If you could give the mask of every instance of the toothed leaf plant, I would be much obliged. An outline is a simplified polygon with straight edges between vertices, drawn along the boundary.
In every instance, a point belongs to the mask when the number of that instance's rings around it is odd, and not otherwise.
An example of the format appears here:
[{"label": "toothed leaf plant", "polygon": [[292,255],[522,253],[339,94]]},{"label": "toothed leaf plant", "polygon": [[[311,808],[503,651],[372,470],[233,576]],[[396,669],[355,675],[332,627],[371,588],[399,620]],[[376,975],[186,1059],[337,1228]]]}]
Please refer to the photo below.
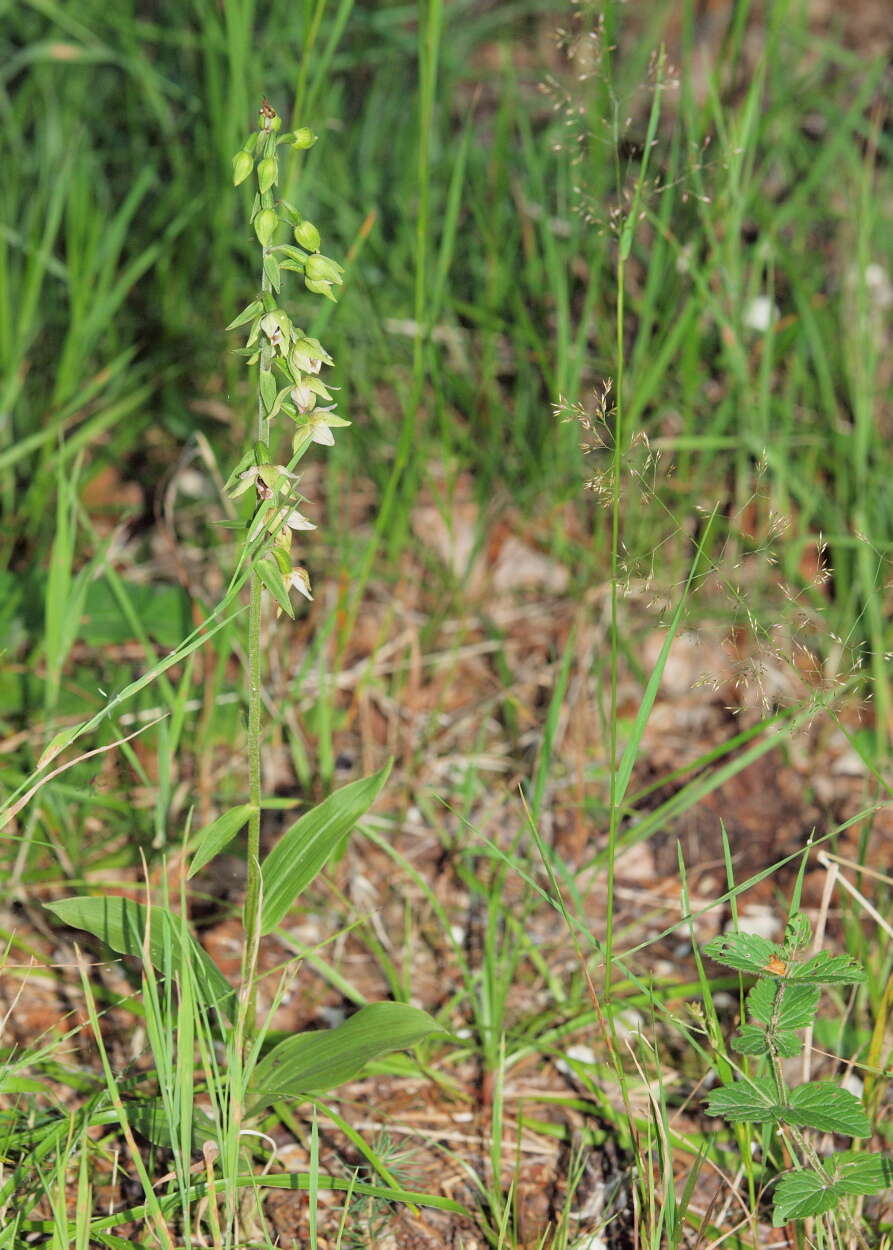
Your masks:
[{"label": "toothed leaf plant", "polygon": [[787,927],[782,946],[757,935],[737,932],[719,936],[705,945],[705,953],[717,962],[756,978],[745,999],[747,1017],[731,1041],[734,1050],[754,1063],[735,1080],[713,1091],[707,1101],[707,1112],[735,1124],[746,1123],[774,1126],[794,1166],[776,1180],[773,1196],[773,1222],[778,1227],[797,1219],[819,1216],[836,1208],[846,1196],[879,1193],[893,1184],[893,1160],[887,1156],[855,1149],[822,1154],[812,1134],[833,1135],[859,1140],[871,1136],[871,1125],[859,1097],[832,1080],[809,1081],[790,1087],[782,1062],[800,1055],[804,1044],[799,1032],[812,1026],[818,1014],[823,986],[852,986],[866,981],[864,969],[850,957],[821,951],[807,958],[801,955],[810,940],[809,921],[796,912]]},{"label": "toothed leaf plant", "polygon": [[[219,1119],[229,1125],[231,1163],[236,1171],[242,1121],[278,1101],[315,1096],[357,1076],[369,1061],[411,1046],[442,1029],[425,1011],[393,1001],[367,1005],[334,1029],[291,1036],[267,1046],[267,1026],[258,1027],[256,1016],[258,952],[261,937],[274,931],[299,896],[340,849],[385,785],[390,766],[341,788],[298,819],[262,861],[260,845],[262,700],[264,628],[283,613],[294,618],[292,591],[311,600],[310,578],[295,552],[297,536],[315,528],[304,514],[296,465],[311,446],[328,447],[348,422],[336,413],[333,395],[321,373],[334,362],[322,344],[293,321],[283,293],[288,279],[300,274],[307,292],[333,301],[344,277],[341,265],[320,252],[320,230],[278,194],[281,150],[307,150],[317,138],[306,126],[285,134],[276,111],[265,100],[255,129],[233,160],[233,184],[255,180],[250,224],[259,246],[259,288],[227,328],[245,333],[242,355],[257,385],[251,444],[226,483],[232,498],[252,495],[240,564],[250,586],[246,680],[248,800],[225,812],[191,839],[190,877],[203,868],[243,830],[247,831],[247,871],[241,985],[234,991],[192,935],[181,913],[123,898],[78,897],[48,905],[62,921],[95,935],[117,952],[143,959],[145,989],[156,1002],[157,986],[186,988],[214,1047],[222,1043],[229,1062],[229,1095],[218,1105]],[[186,1155],[211,1135],[215,1125],[201,1112],[201,1132],[193,1115],[184,1136],[176,1091],[159,1078],[160,1096],[129,1102],[131,1125],[160,1145],[181,1141]],[[276,463],[274,449],[287,441],[290,451],[285,463]]]}]

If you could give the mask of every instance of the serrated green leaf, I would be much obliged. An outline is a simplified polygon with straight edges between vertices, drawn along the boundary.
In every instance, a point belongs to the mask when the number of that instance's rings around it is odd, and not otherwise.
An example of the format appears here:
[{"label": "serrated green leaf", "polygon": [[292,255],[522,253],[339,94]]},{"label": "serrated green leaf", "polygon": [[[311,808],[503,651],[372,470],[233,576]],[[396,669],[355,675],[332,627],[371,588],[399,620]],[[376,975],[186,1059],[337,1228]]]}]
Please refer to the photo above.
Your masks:
[{"label": "serrated green leaf", "polygon": [[275,379],[271,371],[263,369],[261,369],[259,377],[259,384],[261,395],[264,405],[265,411],[269,412],[272,407],[275,400],[277,389]]},{"label": "serrated green leaf", "polygon": [[784,1120],[797,1125],[854,1137],[865,1137],[871,1134],[871,1124],[860,1101],[851,1093],[831,1081],[816,1081],[799,1086],[790,1093],[789,1105],[785,1110]]},{"label": "serrated green leaf", "polygon": [[776,1030],[773,1035],[773,1043],[780,1057],[785,1058],[794,1058],[802,1052],[803,1045],[802,1040],[795,1031],[788,1030]]},{"label": "serrated green leaf", "polygon": [[722,1117],[734,1123],[744,1121],[755,1123],[778,1122],[784,1109],[776,1104],[774,1087],[770,1082],[755,1080],[739,1080],[733,1084],[724,1086],[712,1092],[707,1101],[707,1111],[709,1115]]},{"label": "serrated green leaf", "polygon": [[778,982],[767,978],[759,978],[749,992],[746,999],[746,1007],[749,1015],[755,1020],[765,1025],[770,1023],[775,1007]]},{"label": "serrated green leaf", "polygon": [[[145,1099],[129,1101],[124,1103],[129,1124],[151,1143],[166,1148],[172,1148],[174,1140],[163,1100],[159,1095]],[[213,1121],[200,1107],[192,1106],[192,1141],[193,1149],[200,1149],[206,1142],[216,1141],[216,1129]]]},{"label": "serrated green leaf", "polygon": [[226,328],[228,332],[262,315],[264,311],[264,304],[259,300],[255,300],[246,307]]},{"label": "serrated green leaf", "polygon": [[831,1175],[841,1192],[853,1195],[861,1195],[880,1192],[893,1186],[893,1157],[874,1153],[854,1151],[845,1151],[826,1157],[823,1161],[824,1168]]},{"label": "serrated green leaf", "polygon": [[349,784],[336,791],[315,808],[301,816],[286,832],[264,861],[262,867],[263,895],[261,933],[268,934],[276,927],[300,894],[320,872],[332,854],[339,850],[344,841],[378,796],[389,774],[391,766],[390,762],[376,774]]},{"label": "serrated green leaf", "polygon": [[840,1198],[834,1186],[828,1186],[821,1176],[813,1171],[804,1169],[782,1175],[776,1187],[773,1206],[773,1222],[775,1227],[780,1227],[792,1219],[801,1219],[820,1214],[833,1208]]},{"label": "serrated green leaf", "polygon": [[817,1013],[820,994],[820,985],[796,983],[786,980],[781,983],[782,995],[777,1017],[777,1027],[783,1030],[805,1028],[814,1022]]},{"label": "serrated green leaf", "polygon": [[218,854],[244,826],[256,808],[251,804],[242,804],[223,813],[215,820],[199,831],[195,838],[196,847],[188,874],[189,880]]},{"label": "serrated green leaf", "polygon": [[789,919],[785,927],[784,948],[789,957],[793,956],[797,950],[809,945],[811,937],[811,925],[807,916],[802,913],[794,913]]},{"label": "serrated green leaf", "polygon": [[182,973],[184,951],[190,958],[197,991],[204,1006],[216,1007],[232,1020],[235,1014],[235,994],[223,975],[203,949],[189,933],[183,918],[161,907],[149,908],[133,900],[117,897],[97,897],[80,896],[44,905],[63,922],[93,934],[117,952],[142,958],[147,922],[149,926],[149,957],[154,967],[164,972],[168,966],[175,975]]},{"label": "serrated green leaf", "polygon": [[732,933],[718,936],[707,943],[704,949],[706,954],[715,961],[743,972],[758,975],[765,973],[770,960],[781,958],[781,949],[761,936],[746,933]]},{"label": "serrated green leaf", "polygon": [[445,1032],[427,1012],[404,1004],[384,1002],[365,1006],[337,1028],[295,1035],[278,1045],[257,1065],[252,1079],[251,1114],[280,1098],[322,1093],[357,1077],[368,1062],[390,1052],[409,1048],[431,1034]]},{"label": "serrated green leaf", "polygon": [[254,567],[262,583],[273,595],[281,609],[286,612],[288,616],[294,619],[294,611],[282,573],[275,558],[265,557],[257,561]]},{"label": "serrated green leaf", "polygon": [[732,1039],[731,1046],[739,1053],[754,1056],[763,1056],[768,1055],[770,1051],[766,1033],[763,1029],[756,1025],[745,1024],[740,1027],[738,1031]]},{"label": "serrated green leaf", "polygon": [[863,983],[867,977],[865,971],[856,961],[845,955],[833,955],[826,951],[822,951],[802,963],[791,963],[788,975],[790,980],[800,983],[809,982],[817,985],[848,984]]},{"label": "serrated green leaf", "polygon": [[893,1185],[893,1161],[883,1155],[846,1151],[822,1159],[823,1168],[830,1178],[831,1183],[817,1172],[805,1169],[786,1173],[779,1179],[775,1192],[773,1212],[773,1222],[777,1228],[792,1219],[803,1219],[833,1209],[843,1196],[879,1193]]}]

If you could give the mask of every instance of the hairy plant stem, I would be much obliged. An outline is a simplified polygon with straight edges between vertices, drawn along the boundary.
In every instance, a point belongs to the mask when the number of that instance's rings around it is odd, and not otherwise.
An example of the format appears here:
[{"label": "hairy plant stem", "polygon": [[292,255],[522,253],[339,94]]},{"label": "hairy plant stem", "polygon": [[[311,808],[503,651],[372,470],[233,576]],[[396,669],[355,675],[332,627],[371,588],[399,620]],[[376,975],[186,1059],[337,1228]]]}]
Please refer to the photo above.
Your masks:
[{"label": "hairy plant stem", "polygon": [[[243,1001],[240,1029],[243,1053],[252,1043],[256,1025],[256,969],[259,941],[261,893],[260,844],[260,806],[262,798],[261,755],[261,695],[262,673],[261,626],[262,583],[257,571],[252,571],[250,581],[247,690],[248,712],[247,746],[249,773],[249,801],[253,809],[247,827],[247,882],[243,918],[245,935],[241,978]],[[258,375],[257,441],[266,442],[267,423],[260,385],[260,377],[271,370],[272,360],[270,349],[265,346],[261,352]],[[267,275],[262,273],[262,291],[271,290]]]}]

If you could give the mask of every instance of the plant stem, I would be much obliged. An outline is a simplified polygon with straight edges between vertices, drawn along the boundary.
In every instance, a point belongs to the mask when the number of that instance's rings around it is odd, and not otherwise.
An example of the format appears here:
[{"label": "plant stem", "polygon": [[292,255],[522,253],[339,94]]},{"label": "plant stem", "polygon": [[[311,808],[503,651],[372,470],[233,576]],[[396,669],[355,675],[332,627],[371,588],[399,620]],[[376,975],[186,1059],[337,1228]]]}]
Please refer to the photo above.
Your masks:
[{"label": "plant stem", "polygon": [[[247,690],[248,714],[247,748],[249,772],[249,800],[253,809],[247,828],[247,881],[243,920],[245,939],[242,962],[242,978],[243,1010],[241,1024],[242,1045],[246,1048],[252,1044],[256,1021],[256,967],[259,939],[261,892],[260,846],[260,806],[262,798],[261,753],[261,682],[262,676],[261,621],[262,583],[257,571],[252,571],[250,581]],[[260,385],[260,379],[264,371],[270,371],[272,363],[270,349],[265,346],[261,352],[258,375],[257,440],[266,442],[267,423]],[[271,290],[267,275],[262,273],[262,291]]]}]

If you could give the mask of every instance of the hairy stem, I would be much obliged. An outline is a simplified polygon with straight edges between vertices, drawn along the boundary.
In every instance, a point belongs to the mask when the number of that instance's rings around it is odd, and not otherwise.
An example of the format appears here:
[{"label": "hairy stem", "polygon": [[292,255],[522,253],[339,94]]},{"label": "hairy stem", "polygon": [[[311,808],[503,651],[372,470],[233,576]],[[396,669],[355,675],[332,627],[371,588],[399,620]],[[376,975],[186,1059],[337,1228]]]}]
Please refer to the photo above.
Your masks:
[{"label": "hairy stem", "polygon": [[[253,808],[247,830],[247,883],[243,919],[245,938],[242,962],[243,1012],[241,1022],[241,1038],[243,1047],[251,1046],[256,1024],[256,967],[260,933],[261,880],[260,857],[260,806],[262,798],[261,757],[261,695],[262,673],[261,623],[262,583],[257,571],[252,571],[250,585],[247,686],[248,718],[247,747],[249,771],[249,801]],[[258,375],[257,441],[265,443],[267,436],[267,422],[260,384],[263,373],[272,370],[271,350],[265,346],[261,352]],[[262,291],[271,289],[266,273],[262,273]]]}]

